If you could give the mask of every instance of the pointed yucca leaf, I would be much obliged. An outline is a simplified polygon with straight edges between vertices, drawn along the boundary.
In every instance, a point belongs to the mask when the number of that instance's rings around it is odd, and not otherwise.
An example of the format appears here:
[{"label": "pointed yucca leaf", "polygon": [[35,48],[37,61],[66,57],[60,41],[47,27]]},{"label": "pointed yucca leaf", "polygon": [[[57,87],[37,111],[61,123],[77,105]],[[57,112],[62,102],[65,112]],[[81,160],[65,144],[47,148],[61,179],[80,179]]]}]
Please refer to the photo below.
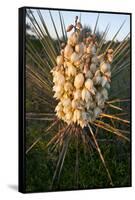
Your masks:
[{"label": "pointed yucca leaf", "polygon": [[26,65],[26,67],[29,71],[30,69],[30,72],[34,75],[36,79],[40,81],[43,85],[43,87],[44,87],[48,90],[48,94],[52,94],[51,95],[53,94],[52,89],[52,88],[49,83],[46,82],[48,81],[43,80],[39,74],[33,70],[32,69],[30,66]]},{"label": "pointed yucca leaf", "polygon": [[[61,162],[62,160],[67,147],[66,147],[68,144],[70,139],[70,135],[69,134],[67,138],[66,136],[66,140],[64,140],[64,145],[63,143],[62,149],[60,153],[58,161],[56,167],[53,177],[51,187],[52,190],[53,186],[53,185],[56,178],[57,173],[59,170],[61,166]],[[69,126],[65,132],[65,135],[66,133],[69,128]]]},{"label": "pointed yucca leaf", "polygon": [[96,138],[94,134],[90,125],[88,124],[89,129],[95,144],[100,157],[103,164],[107,173],[108,177],[110,181],[110,185],[114,186],[113,185],[112,179],[110,173],[108,169],[105,161],[100,148]]},{"label": "pointed yucca leaf", "polygon": [[66,42],[65,33],[64,35],[64,30],[63,26],[62,19],[60,11],[58,12],[59,14],[60,23],[61,25],[62,37],[64,41],[65,42]]},{"label": "pointed yucca leaf", "polygon": [[41,56],[33,45],[31,41],[27,39],[26,40],[26,48],[27,48],[34,54],[36,54],[34,55],[38,58],[37,59],[41,64],[41,65],[45,66],[46,64],[46,69],[48,73],[49,71],[49,75],[50,73],[51,67],[47,61],[46,63],[46,60],[41,57]]},{"label": "pointed yucca leaf", "polygon": [[77,134],[76,145],[76,158],[75,171],[76,181],[77,187],[78,189],[78,183],[79,169],[79,138]]},{"label": "pointed yucca leaf", "polygon": [[[46,103],[51,104],[53,103],[51,102],[55,103],[56,102],[52,99],[51,98],[51,95],[49,100],[48,96],[49,96],[46,86],[41,83],[43,82],[39,82],[41,81],[35,76],[31,73],[27,72],[29,74],[29,78],[30,76],[32,80],[32,84],[34,82],[36,86],[40,89],[41,89],[41,90],[47,98],[45,100]],[[51,99],[52,100],[52,102],[48,101]],[[50,104],[49,108],[50,106],[52,107],[54,106],[52,106]]]},{"label": "pointed yucca leaf", "polygon": [[129,60],[126,64],[125,62],[123,66],[122,64],[119,68],[119,69],[114,70],[112,74],[112,79],[114,79],[118,76],[116,75],[120,75],[118,74],[120,73],[124,70],[127,69],[128,70],[129,69],[130,71],[130,62]]},{"label": "pointed yucca leaf", "polygon": [[117,99],[119,98],[107,101],[107,103],[111,103],[124,102],[129,102],[131,100],[129,99]]},{"label": "pointed yucca leaf", "polygon": [[56,114],[54,113],[35,113],[31,112],[33,113],[26,113],[26,116],[54,116]]},{"label": "pointed yucca leaf", "polygon": [[[118,64],[117,62],[117,66],[116,64],[112,70],[112,79],[114,79],[115,75],[121,71],[127,68],[127,70],[130,70],[130,66],[131,62],[130,64],[130,59],[125,59],[125,60],[124,64],[122,61]],[[129,56],[128,51],[127,53],[128,55],[126,56]],[[125,53],[125,55],[126,55],[126,54]]]},{"label": "pointed yucca leaf", "polygon": [[[126,53],[127,54],[127,50],[129,50],[130,47],[130,44],[127,42],[124,44],[124,46],[123,45],[121,51],[118,52],[117,55],[115,54],[114,60],[113,60],[113,65],[116,64],[119,60],[120,57],[123,62],[121,55],[123,54],[125,56],[124,54]],[[126,52],[124,53],[124,52]]]},{"label": "pointed yucca leaf", "polygon": [[120,118],[113,115],[105,114],[106,113],[101,113],[101,116],[104,117],[110,118],[116,120],[121,121],[128,124],[130,123],[130,121],[123,119]]},{"label": "pointed yucca leaf", "polygon": [[40,10],[38,10],[38,14],[39,14],[41,20],[44,27],[44,29],[48,37],[48,42],[51,47],[53,52],[54,52],[55,56],[57,56],[56,48],[58,47],[54,47],[54,43],[53,45],[54,42],[52,38],[51,37],[46,24],[44,19]]},{"label": "pointed yucca leaf", "polygon": [[110,48],[111,48],[112,45],[115,39],[124,25],[126,21],[125,19],[124,21],[121,25],[117,32],[116,33],[113,37],[110,44],[107,46],[106,51]]},{"label": "pointed yucca leaf", "polygon": [[108,106],[110,106],[112,108],[122,111],[123,109],[119,107],[109,103]]},{"label": "pointed yucca leaf", "polygon": [[119,133],[118,129],[116,129],[110,125],[102,121],[102,122],[98,120],[95,120],[94,125],[99,127],[100,128],[101,128],[116,135],[119,137],[123,138],[124,139],[129,142],[130,141],[129,138],[128,138],[120,132]]},{"label": "pointed yucca leaf", "polygon": [[[52,111],[54,110],[54,106],[56,106],[56,100],[55,102],[54,97],[52,100],[52,96],[48,91],[47,87],[35,76],[30,72],[31,73],[27,72],[29,76],[31,79],[30,81],[32,82],[34,88],[36,88],[40,91],[42,91],[42,94],[43,98],[42,98],[44,102],[44,104],[48,104]],[[37,98],[39,94],[38,92],[35,96],[36,97],[37,95]]]},{"label": "pointed yucca leaf", "polygon": [[26,117],[26,120],[30,120],[41,121],[54,121],[54,118],[38,118]]},{"label": "pointed yucca leaf", "polygon": [[53,18],[50,10],[49,11],[49,12],[53,26],[56,34],[59,46],[59,51],[61,47],[61,45],[60,38],[58,34],[56,26]]},{"label": "pointed yucca leaf", "polygon": [[[130,64],[130,50],[127,49],[124,53],[125,54],[120,56],[123,58],[121,58],[114,64],[113,65],[111,72],[112,74],[112,78],[114,74],[115,75],[120,69],[121,71],[123,67],[124,70],[125,66],[131,65]],[[124,62],[123,60],[124,58]]]},{"label": "pointed yucca leaf", "polygon": [[[40,74],[35,70],[32,70],[32,67],[31,67],[27,65],[27,69],[31,70],[29,71],[33,73],[31,74],[35,74],[34,75],[37,79],[38,81],[38,78],[41,83],[42,81],[42,85],[43,83],[45,87],[48,88],[49,92],[53,93],[52,92],[52,88],[51,85],[46,78],[42,78]],[[28,51],[27,54],[29,54]],[[30,54],[29,56],[31,56]]]},{"label": "pointed yucca leaf", "polygon": [[130,65],[130,60],[126,60],[125,62],[121,64],[121,63],[118,64],[114,66],[113,70],[112,71],[112,79],[114,79],[114,76],[120,71],[124,69]]},{"label": "pointed yucca leaf", "polygon": [[65,23],[64,18],[61,12],[62,21],[64,30],[64,31],[66,42],[67,40],[67,33]]},{"label": "pointed yucca leaf", "polygon": [[68,136],[66,140],[67,140],[66,143],[64,151],[62,158],[61,163],[59,170],[58,177],[58,181],[59,183],[61,173],[64,163],[67,152],[69,143],[70,141],[71,136],[72,135]]},{"label": "pointed yucca leaf", "polygon": [[99,44],[99,46],[97,50],[97,55],[98,55],[103,52],[101,52],[101,51],[104,44],[104,41],[106,37],[110,27],[110,25],[108,24],[105,29],[105,31],[104,31],[100,41]]},{"label": "pointed yucca leaf", "polygon": [[79,20],[81,24],[82,13],[80,11]]},{"label": "pointed yucca leaf", "polygon": [[[43,105],[47,108],[54,110],[55,108],[55,103],[53,106],[52,103],[48,102],[48,100],[43,97],[43,94],[41,98],[41,96],[39,96],[39,94],[35,92],[34,95],[38,101],[42,103],[42,105]],[[41,90],[39,89],[38,89],[39,91]],[[31,81],[33,80],[28,80]]]},{"label": "pointed yucca leaf", "polygon": [[[30,12],[32,16],[31,18],[27,13],[27,15],[31,22],[33,26],[34,30],[38,37],[40,42],[41,42],[42,46],[43,46],[44,50],[48,56],[51,62],[52,62],[52,66],[55,66],[56,64],[56,60],[54,59],[56,59],[55,55],[51,52],[50,53],[50,49],[45,39],[46,37],[46,35],[44,34],[42,29],[35,17],[33,13],[30,11]],[[47,46],[48,48],[45,47]]]},{"label": "pointed yucca leaf", "polygon": [[101,37],[101,39],[99,43],[99,48],[101,45],[103,41],[104,43],[104,40],[109,29],[110,25],[108,23]]},{"label": "pointed yucca leaf", "polygon": [[123,62],[126,60],[123,58],[128,57],[126,59],[130,59],[130,47],[129,43],[126,43],[125,46],[124,45],[120,52],[116,55],[115,56],[115,57],[112,64],[113,68],[119,61],[119,64],[122,60]]},{"label": "pointed yucca leaf", "polygon": [[116,48],[113,53],[115,58],[115,54],[116,56],[121,50],[122,48],[123,50],[123,46],[126,44],[127,40],[128,36],[129,38],[130,33],[130,31],[123,40],[121,43],[120,41],[120,43]]},{"label": "pointed yucca leaf", "polygon": [[58,138],[59,138],[62,133],[65,133],[69,126],[67,124],[67,126],[63,128],[59,131],[58,130],[58,134],[57,132],[54,137],[47,143],[46,147],[47,147],[53,143],[54,143],[54,141]]},{"label": "pointed yucca leaf", "polygon": [[98,13],[98,14],[95,25],[93,33],[94,35],[96,32],[96,31],[99,19],[100,13]]},{"label": "pointed yucca leaf", "polygon": [[[26,48],[29,52],[30,54],[31,52],[31,57],[34,62],[36,59],[36,63],[39,63],[40,64],[40,68],[43,72],[45,77],[46,75],[48,80],[49,78],[49,80],[52,79],[50,72],[51,68],[51,67],[47,61],[46,59],[41,58],[40,54],[38,52],[34,47],[32,43],[33,42],[31,42],[27,40],[26,47]],[[33,57],[34,55],[34,59]],[[51,82],[50,83],[51,85]]]},{"label": "pointed yucca leaf", "polygon": [[[57,55],[57,53],[55,49],[53,43],[54,45],[54,41],[53,41],[47,28],[44,20],[40,11],[41,10],[37,10],[37,14],[38,14],[40,20],[46,34],[46,35],[44,33],[44,40],[45,38],[46,40],[46,44],[48,49],[51,53],[53,56],[54,54],[54,59]],[[45,36],[47,35],[48,36],[47,40],[46,37]]]},{"label": "pointed yucca leaf", "polygon": [[31,146],[26,150],[26,154],[28,154],[37,143],[41,140],[43,136],[45,136],[51,132],[48,133],[48,131],[49,131],[60,121],[58,119],[56,120],[52,123],[50,124],[52,125],[49,125],[42,135],[37,138],[32,144],[33,145],[29,145]]},{"label": "pointed yucca leaf", "polygon": [[[124,70],[126,69],[127,71],[128,67],[130,71],[130,63],[126,65],[119,70],[114,74],[113,74],[112,78],[115,79],[116,79],[119,74]],[[130,87],[127,87],[127,92],[129,88]],[[126,87],[125,90],[126,92]]]},{"label": "pointed yucca leaf", "polygon": [[[30,59],[34,62],[35,66],[33,68],[34,73],[40,76],[43,81],[41,82],[45,82],[45,83],[50,89],[51,91],[52,89],[52,84],[53,86],[52,81],[52,77],[49,75],[51,74],[46,72],[48,71],[44,68],[42,66],[38,60],[37,60],[35,55],[35,58],[33,53],[28,53],[30,52],[26,51],[28,56],[30,57],[28,58],[32,58]],[[41,69],[41,71],[38,70]]]}]

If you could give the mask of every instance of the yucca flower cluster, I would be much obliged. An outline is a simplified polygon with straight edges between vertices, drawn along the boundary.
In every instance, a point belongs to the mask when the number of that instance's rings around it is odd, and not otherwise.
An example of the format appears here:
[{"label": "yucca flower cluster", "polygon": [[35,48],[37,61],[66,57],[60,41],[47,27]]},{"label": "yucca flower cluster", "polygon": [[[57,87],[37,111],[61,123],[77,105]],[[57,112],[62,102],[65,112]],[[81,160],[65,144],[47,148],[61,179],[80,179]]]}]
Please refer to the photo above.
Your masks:
[{"label": "yucca flower cluster", "polygon": [[105,103],[108,98],[108,89],[110,88],[111,76],[111,67],[110,65],[113,59],[113,50],[109,49],[101,55],[97,56],[98,43],[97,43],[95,34],[87,34],[87,37],[83,38],[81,34],[82,26],[80,22],[78,22],[78,16],[75,20],[75,25],[71,25],[67,27],[67,32],[74,31],[69,37],[66,44],[62,42],[62,48],[59,56],[56,57],[57,66],[54,67],[52,71],[54,84],[53,91],[55,92],[54,97],[59,101],[55,109],[57,117],[65,121],[67,124],[76,123],[82,127],[87,126],[88,122],[93,122],[101,113],[105,107]]}]

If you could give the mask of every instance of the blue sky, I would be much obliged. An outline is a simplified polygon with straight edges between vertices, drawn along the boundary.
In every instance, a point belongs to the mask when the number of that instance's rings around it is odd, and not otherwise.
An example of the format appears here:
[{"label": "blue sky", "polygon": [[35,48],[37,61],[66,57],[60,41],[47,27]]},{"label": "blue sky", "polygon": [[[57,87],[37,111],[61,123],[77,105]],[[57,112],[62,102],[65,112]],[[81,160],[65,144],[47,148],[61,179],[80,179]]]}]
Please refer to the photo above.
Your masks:
[{"label": "blue sky", "polygon": [[[119,14],[101,13],[100,14],[99,20],[97,28],[101,31],[104,31],[108,23],[109,25],[110,23],[110,28],[106,39],[112,39],[115,34],[125,19],[126,21],[123,27],[118,35],[116,39],[120,41],[130,32],[130,17],[129,15]],[[87,25],[89,26],[93,29],[95,25],[96,20],[98,13],[86,12],[81,12],[81,21],[82,25]],[[66,27],[71,24],[74,23],[75,15],[80,16],[80,12],[68,11],[61,11],[62,14],[64,18],[64,20]],[[53,38],[56,38],[55,32],[52,24],[48,10],[41,10],[41,12],[47,25],[50,32]],[[59,35],[61,35],[62,34],[61,29],[59,16],[58,11],[52,10],[51,11],[52,15],[58,30]],[[37,14],[36,14],[35,10],[33,10],[36,17],[38,18]]]}]

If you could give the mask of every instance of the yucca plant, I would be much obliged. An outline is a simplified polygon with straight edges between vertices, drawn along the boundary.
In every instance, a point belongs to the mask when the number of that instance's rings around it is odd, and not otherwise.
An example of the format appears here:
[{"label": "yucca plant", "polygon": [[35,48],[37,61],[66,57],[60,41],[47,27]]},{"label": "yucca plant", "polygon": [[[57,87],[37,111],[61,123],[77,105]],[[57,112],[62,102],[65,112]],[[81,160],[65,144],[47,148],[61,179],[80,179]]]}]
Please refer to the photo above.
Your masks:
[{"label": "yucca plant", "polygon": [[[33,120],[46,122],[41,135],[36,136],[32,136],[32,143],[27,146],[26,155],[29,156],[30,152],[35,149],[37,144],[42,141],[44,150],[47,151],[49,156],[55,159],[56,164],[49,188],[52,189],[59,188],[60,177],[68,149],[72,149],[72,143],[76,148],[75,159],[75,173],[77,188],[83,188],[79,186],[79,153],[83,147],[84,154],[87,156],[97,152],[108,177],[110,186],[117,186],[113,181],[112,177],[113,171],[110,172],[107,162],[104,157],[104,153],[100,147],[100,143],[109,144],[115,142],[119,143],[119,139],[126,146],[130,139],[130,111],[129,104],[130,98],[129,87],[130,81],[128,75],[130,78],[130,33],[126,35],[122,42],[114,42],[117,36],[123,27],[125,22],[124,21],[110,42],[105,41],[109,28],[108,24],[103,33],[97,30],[100,15],[98,14],[93,32],[88,26],[83,26],[83,20],[81,23],[81,16],[74,19],[68,27],[65,27],[64,19],[62,13],[58,11],[60,21],[62,36],[59,36],[59,32],[51,11],[49,10],[50,17],[57,39],[53,39],[47,25],[46,19],[43,16],[41,10],[33,10],[27,9],[28,31],[32,31],[33,35],[26,34],[26,80],[32,91],[32,96],[30,102],[26,101],[26,110],[27,108],[26,118],[28,122]],[[32,110],[27,109],[28,103],[35,105]],[[68,31],[71,36],[66,36]],[[87,187],[92,187],[91,182]],[[125,72],[127,75],[125,79]]]}]

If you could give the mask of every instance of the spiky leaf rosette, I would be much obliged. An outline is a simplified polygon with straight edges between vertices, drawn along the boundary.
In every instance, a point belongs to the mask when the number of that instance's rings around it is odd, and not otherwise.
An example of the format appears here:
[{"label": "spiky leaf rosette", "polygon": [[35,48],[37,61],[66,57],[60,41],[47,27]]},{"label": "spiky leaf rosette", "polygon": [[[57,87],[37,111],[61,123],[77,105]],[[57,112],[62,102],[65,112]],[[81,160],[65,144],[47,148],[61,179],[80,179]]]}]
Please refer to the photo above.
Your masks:
[{"label": "spiky leaf rosette", "polygon": [[[41,121],[46,128],[40,135],[33,137],[32,141],[27,140],[27,147],[26,154],[35,149],[41,141],[47,146],[48,152],[52,152],[50,159],[55,157],[55,152],[58,158],[54,172],[52,186],[56,180],[59,182],[61,172],[63,168],[65,157],[70,145],[76,146],[76,161],[75,173],[78,178],[79,164],[79,160],[82,159],[79,153],[81,146],[84,146],[84,152],[91,153],[91,149],[96,149],[105,168],[111,185],[113,184],[110,174],[103,155],[99,143],[101,144],[101,147],[106,146],[106,141],[108,144],[108,148],[111,148],[110,138],[114,138],[115,143],[119,139],[123,139],[129,142],[129,123],[125,107],[129,100],[129,82],[124,86],[117,83],[122,80],[122,73],[130,72],[130,41],[129,34],[124,38],[122,42],[115,42],[116,37],[122,28],[124,23],[120,27],[110,42],[105,39],[109,29],[109,24],[102,34],[97,36],[97,29],[99,13],[96,22],[94,31],[89,30],[85,31],[76,16],[75,25],[70,25],[67,29],[70,35],[67,39],[67,34],[62,13],[58,11],[61,26],[57,26],[51,11],[48,12],[53,27],[57,37],[57,41],[51,37],[51,33],[41,10],[32,10],[28,9],[27,16],[35,36],[35,40],[28,34],[26,45],[26,51],[27,63],[26,67],[27,73],[27,80],[31,85],[34,95],[34,100],[36,99],[38,106],[43,106],[37,112],[36,108],[27,112],[26,118],[28,122],[32,120]],[[62,37],[60,37],[57,27],[61,27]],[[120,95],[124,89],[127,92],[125,96]],[[38,45],[33,43],[37,41]],[[127,82],[128,76],[125,77]],[[84,161],[83,166],[87,163]],[[103,139],[103,143],[99,142]],[[125,146],[125,141],[122,142]],[[109,93],[109,87],[111,90]],[[110,87],[111,80],[111,89]]]}]

